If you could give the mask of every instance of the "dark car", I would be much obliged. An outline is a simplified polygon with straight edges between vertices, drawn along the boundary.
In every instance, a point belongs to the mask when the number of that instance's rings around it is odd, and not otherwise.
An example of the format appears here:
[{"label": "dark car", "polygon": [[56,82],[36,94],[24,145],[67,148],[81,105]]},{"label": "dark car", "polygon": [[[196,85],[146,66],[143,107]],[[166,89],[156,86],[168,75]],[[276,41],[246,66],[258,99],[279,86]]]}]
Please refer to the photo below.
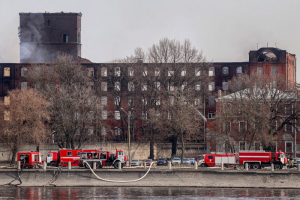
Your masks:
[{"label": "dark car", "polygon": [[157,166],[161,165],[165,165],[166,167],[167,163],[167,159],[165,158],[159,158],[157,162]]}]

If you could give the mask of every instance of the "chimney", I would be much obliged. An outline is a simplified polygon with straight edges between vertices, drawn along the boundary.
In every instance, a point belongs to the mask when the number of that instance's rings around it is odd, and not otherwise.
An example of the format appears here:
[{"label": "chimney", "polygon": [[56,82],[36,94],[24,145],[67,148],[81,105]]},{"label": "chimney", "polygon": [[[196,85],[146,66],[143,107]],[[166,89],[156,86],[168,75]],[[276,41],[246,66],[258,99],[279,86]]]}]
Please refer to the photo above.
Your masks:
[{"label": "chimney", "polygon": [[222,97],[222,91],[220,90],[218,90],[218,98]]}]

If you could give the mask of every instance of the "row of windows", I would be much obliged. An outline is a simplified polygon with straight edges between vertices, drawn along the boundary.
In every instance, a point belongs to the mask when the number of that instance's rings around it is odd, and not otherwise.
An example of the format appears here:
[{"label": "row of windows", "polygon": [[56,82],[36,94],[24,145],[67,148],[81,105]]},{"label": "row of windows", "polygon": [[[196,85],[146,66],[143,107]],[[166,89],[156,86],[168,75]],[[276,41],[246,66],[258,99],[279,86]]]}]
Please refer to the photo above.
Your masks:
[{"label": "row of windows", "polygon": [[[64,33],[66,34],[63,34],[62,41],[64,43],[68,43],[69,42],[68,39],[69,38],[68,34]],[[31,42],[35,42],[35,35],[33,34],[30,35],[30,40]],[[78,33],[78,43],[81,43],[81,40],[80,33]],[[48,19],[49,25],[47,26],[50,26],[50,22]]]},{"label": "row of windows", "polygon": [[[222,68],[222,76],[228,76],[229,74],[229,67],[225,67],[227,66],[223,67]],[[209,67],[209,76],[215,76],[215,67]],[[242,74],[242,67],[240,66],[236,68],[236,73],[237,75]]]},{"label": "row of windows", "polygon": [[[278,70],[277,66],[272,66],[271,69],[271,75],[273,76],[277,76],[278,74]],[[264,68],[262,66],[258,66],[260,67],[257,67],[257,75],[263,75],[264,73]]]},{"label": "row of windows", "polygon": [[[239,121],[238,124],[239,122],[239,129],[238,129],[240,133],[245,133],[247,130],[247,122],[243,121]],[[226,121],[225,123],[224,121],[224,131],[227,132],[231,132],[231,123],[230,121]],[[294,130],[294,128],[292,124],[286,124],[285,127],[285,132],[288,133],[292,133]],[[275,130],[277,130],[278,124],[277,126],[277,121],[275,121],[272,128]]]},{"label": "row of windows", "polygon": [[[4,67],[4,71],[3,76],[6,77],[10,77],[11,76],[10,67]],[[23,67],[22,69],[21,67],[21,75],[22,77],[26,77],[27,75],[27,71],[28,73],[27,68]]]}]

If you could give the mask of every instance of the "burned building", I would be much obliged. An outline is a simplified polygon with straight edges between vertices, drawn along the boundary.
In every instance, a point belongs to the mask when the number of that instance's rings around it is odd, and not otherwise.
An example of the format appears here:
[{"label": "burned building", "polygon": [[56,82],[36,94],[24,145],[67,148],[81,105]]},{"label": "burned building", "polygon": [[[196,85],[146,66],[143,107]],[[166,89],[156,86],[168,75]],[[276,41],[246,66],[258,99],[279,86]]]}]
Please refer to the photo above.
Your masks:
[{"label": "burned building", "polygon": [[39,63],[50,62],[55,56],[58,51],[65,52],[75,57],[81,56],[81,21],[82,13],[50,13],[47,12],[43,13],[19,13],[20,17],[19,37],[20,39],[20,63]]}]

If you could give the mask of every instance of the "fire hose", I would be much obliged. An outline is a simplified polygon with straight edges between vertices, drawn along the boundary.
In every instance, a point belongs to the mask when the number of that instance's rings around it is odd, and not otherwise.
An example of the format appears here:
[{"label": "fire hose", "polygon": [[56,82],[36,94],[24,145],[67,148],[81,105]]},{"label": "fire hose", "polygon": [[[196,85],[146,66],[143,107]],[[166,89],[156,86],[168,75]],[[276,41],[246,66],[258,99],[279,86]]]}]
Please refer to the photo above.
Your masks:
[{"label": "fire hose", "polygon": [[151,163],[148,170],[147,171],[145,175],[138,179],[126,181],[110,180],[104,179],[98,176],[91,167],[88,162],[84,161],[82,162],[86,163],[88,167],[89,167],[91,171],[96,177],[97,178],[100,180],[107,182],[113,182],[122,183],[135,182],[139,181],[146,177],[150,170],[152,165],[153,165],[154,162]]},{"label": "fire hose", "polygon": [[[17,186],[22,184],[21,175],[23,171],[23,169],[25,165],[25,159],[24,161],[20,171],[19,172],[19,168],[18,171],[16,172],[18,172],[16,177],[15,178],[15,179],[10,182],[4,185],[8,185]],[[15,181],[18,180],[19,180],[20,183],[18,184],[11,184]]]}]

